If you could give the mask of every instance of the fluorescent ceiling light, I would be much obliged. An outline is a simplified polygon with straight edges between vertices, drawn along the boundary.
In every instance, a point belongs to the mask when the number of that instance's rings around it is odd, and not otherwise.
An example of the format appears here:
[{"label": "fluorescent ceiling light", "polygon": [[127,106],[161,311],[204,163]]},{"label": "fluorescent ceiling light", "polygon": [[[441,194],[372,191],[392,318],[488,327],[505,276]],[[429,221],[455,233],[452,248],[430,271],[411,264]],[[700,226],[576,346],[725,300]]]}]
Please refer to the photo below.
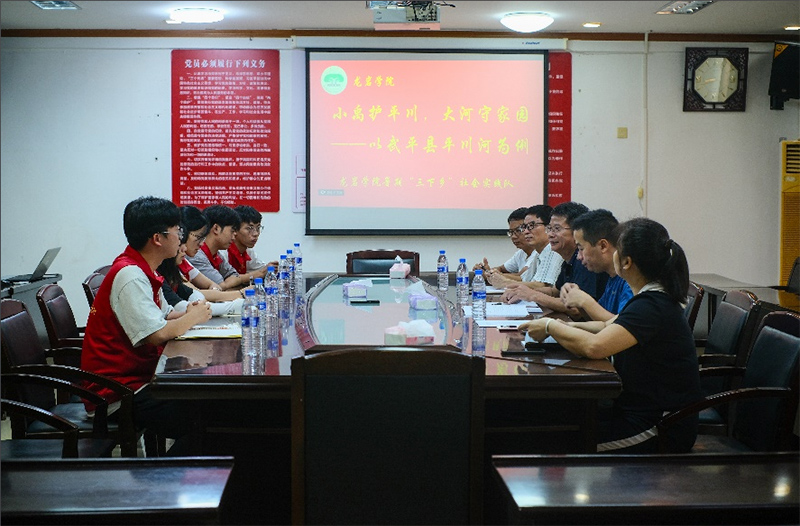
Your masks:
[{"label": "fluorescent ceiling light", "polygon": [[197,7],[188,7],[184,8],[177,8],[170,11],[170,19],[166,21],[169,23],[210,23],[222,21],[224,17],[223,11],[215,8]]},{"label": "fluorescent ceiling light", "polygon": [[81,9],[78,5],[73,2],[69,1],[32,1],[32,3],[41,9],[48,10],[76,10]]},{"label": "fluorescent ceiling light", "polygon": [[800,25],[788,25],[790,26],[785,26],[784,29],[790,31],[796,31],[800,30]]},{"label": "fluorescent ceiling light", "polygon": [[601,26],[601,23],[597,22],[587,22],[581,25],[584,27],[587,28],[596,28]]},{"label": "fluorescent ceiling light", "polygon": [[711,4],[715,0],[701,0],[697,1],[677,1],[668,3],[659,9],[655,14],[692,14]]},{"label": "fluorescent ceiling light", "polygon": [[501,18],[501,23],[508,28],[518,32],[534,32],[539,31],[547,27],[553,23],[554,19],[546,13],[538,12],[524,13],[526,12],[509,13]]}]

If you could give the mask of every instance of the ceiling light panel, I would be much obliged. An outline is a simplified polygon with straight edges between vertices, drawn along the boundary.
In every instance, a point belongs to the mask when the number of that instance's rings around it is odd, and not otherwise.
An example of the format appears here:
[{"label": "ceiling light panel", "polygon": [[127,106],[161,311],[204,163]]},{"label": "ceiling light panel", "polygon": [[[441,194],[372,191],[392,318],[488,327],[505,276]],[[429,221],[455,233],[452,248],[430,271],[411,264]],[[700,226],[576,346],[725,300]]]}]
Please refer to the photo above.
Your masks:
[{"label": "ceiling light panel", "polygon": [[73,2],[69,1],[31,1],[31,3],[40,8],[46,10],[76,10],[81,9],[78,5]]},{"label": "ceiling light panel", "polygon": [[700,0],[698,1],[677,1],[666,4],[657,11],[656,14],[693,14],[705,7],[713,3],[714,0]]}]

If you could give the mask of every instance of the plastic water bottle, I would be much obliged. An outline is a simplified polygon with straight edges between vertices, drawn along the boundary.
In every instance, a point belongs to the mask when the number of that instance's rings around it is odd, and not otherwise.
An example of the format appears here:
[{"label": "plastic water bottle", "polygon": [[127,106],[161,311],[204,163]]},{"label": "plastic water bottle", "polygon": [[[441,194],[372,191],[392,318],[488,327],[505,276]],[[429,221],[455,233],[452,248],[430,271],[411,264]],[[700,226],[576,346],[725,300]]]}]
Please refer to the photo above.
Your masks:
[{"label": "plastic water bottle", "polygon": [[465,258],[459,258],[459,264],[456,271],[456,295],[457,305],[459,308],[469,303],[469,271],[467,267]]},{"label": "plastic water bottle", "polygon": [[294,243],[294,248],[295,266],[296,295],[303,295],[305,292],[305,283],[303,275],[303,262],[302,253],[300,247],[300,243]]},{"label": "plastic water bottle", "polygon": [[295,257],[292,249],[288,249],[286,256],[287,261],[289,270],[289,298],[293,303],[296,294],[295,267]]},{"label": "plastic water bottle", "polygon": [[479,327],[473,319],[472,326],[471,345],[472,355],[485,355],[486,341],[486,327]]},{"label": "plastic water bottle", "polygon": [[255,299],[259,314],[258,335],[261,353],[266,347],[266,340],[267,336],[266,327],[267,322],[266,299],[266,290],[265,290],[262,278],[256,277],[254,281]]},{"label": "plastic water bottle", "polygon": [[439,256],[437,262],[437,282],[439,291],[445,293],[448,291],[448,280],[449,282],[448,273],[449,271],[447,258],[445,254],[445,250],[439,250]]},{"label": "plastic water bottle", "polygon": [[472,314],[473,320],[484,320],[486,313],[486,287],[483,275],[483,270],[477,269],[474,276],[472,286]]},{"label": "plastic water bottle", "polygon": [[243,358],[250,357],[254,357],[260,354],[257,342],[259,341],[259,314],[258,307],[256,303],[255,290],[246,288],[245,297],[242,307],[241,323],[242,333],[242,338],[241,342]]},{"label": "plastic water bottle", "polygon": [[265,286],[266,297],[267,321],[265,329],[267,334],[265,350],[266,354],[270,357],[277,357],[278,343],[280,338],[278,280],[274,265],[269,265],[267,270]]},{"label": "plastic water bottle", "polygon": [[289,265],[286,254],[282,254],[280,257],[278,272],[278,292],[279,316],[282,326],[288,326],[287,322],[291,316],[290,310],[291,310],[289,278]]}]

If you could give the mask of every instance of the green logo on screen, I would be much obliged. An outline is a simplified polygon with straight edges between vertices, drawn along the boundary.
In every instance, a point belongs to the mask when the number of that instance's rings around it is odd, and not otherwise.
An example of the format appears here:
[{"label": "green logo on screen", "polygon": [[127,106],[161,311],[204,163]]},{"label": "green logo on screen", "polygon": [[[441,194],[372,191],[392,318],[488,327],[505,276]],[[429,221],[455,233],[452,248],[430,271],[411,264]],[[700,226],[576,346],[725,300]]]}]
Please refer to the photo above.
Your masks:
[{"label": "green logo on screen", "polygon": [[337,66],[330,66],[324,70],[321,76],[321,84],[323,89],[328,93],[332,95],[336,95],[344,91],[347,85],[347,76],[344,70]]}]

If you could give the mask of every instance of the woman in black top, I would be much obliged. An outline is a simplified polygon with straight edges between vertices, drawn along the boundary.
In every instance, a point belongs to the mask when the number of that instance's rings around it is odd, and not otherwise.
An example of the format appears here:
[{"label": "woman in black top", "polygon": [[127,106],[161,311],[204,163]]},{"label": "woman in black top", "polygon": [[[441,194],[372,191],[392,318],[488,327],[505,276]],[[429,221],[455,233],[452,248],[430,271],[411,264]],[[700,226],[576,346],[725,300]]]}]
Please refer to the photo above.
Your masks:
[{"label": "woman in black top", "polygon": [[[573,353],[595,359],[611,357],[622,382],[623,390],[610,409],[600,414],[598,451],[626,453],[654,453],[658,451],[656,424],[664,414],[701,399],[698,361],[692,332],[683,313],[689,282],[688,266],[684,252],[661,224],[646,218],[635,218],[619,225],[620,233],[614,260],[615,270],[631,287],[635,295],[617,316],[606,322],[586,322],[564,323],[552,318],[544,318],[523,324],[518,328],[540,342],[550,336]],[[697,418],[688,418],[668,436],[670,452],[689,452],[697,436]]]}]

